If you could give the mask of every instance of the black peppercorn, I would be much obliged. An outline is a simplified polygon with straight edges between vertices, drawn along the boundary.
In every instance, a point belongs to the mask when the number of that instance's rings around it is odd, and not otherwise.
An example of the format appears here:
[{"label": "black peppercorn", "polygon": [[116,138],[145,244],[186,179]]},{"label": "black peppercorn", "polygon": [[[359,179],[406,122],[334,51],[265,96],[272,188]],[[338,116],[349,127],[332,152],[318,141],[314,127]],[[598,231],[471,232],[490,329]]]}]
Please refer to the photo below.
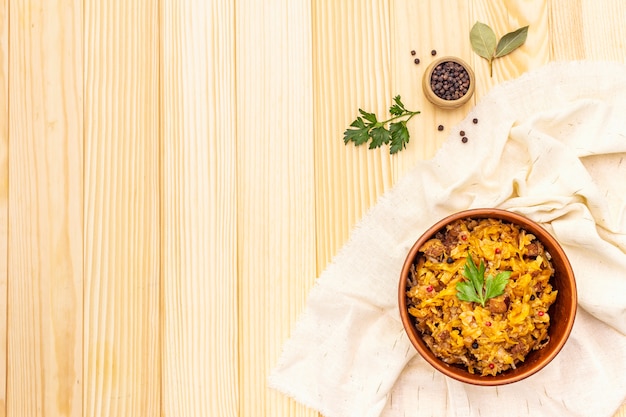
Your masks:
[{"label": "black peppercorn", "polygon": [[462,143],[466,143],[468,142],[468,138],[464,136],[462,139]]},{"label": "black peppercorn", "polygon": [[435,95],[444,100],[457,100],[461,98],[468,92],[470,79],[467,70],[461,65],[455,62],[446,61],[439,64],[434,68],[430,78],[430,85]]},{"label": "black peppercorn", "polygon": [[531,301],[535,300],[536,296],[535,298],[535,295],[531,295],[530,298]]},{"label": "black peppercorn", "polygon": [[465,136],[465,131],[462,130],[459,132],[460,136]]},{"label": "black peppercorn", "polygon": [[437,54],[437,51],[433,49],[431,52],[431,55],[434,56]]},{"label": "black peppercorn", "polygon": [[475,340],[472,344],[472,348],[477,349],[478,349],[479,345]]},{"label": "black peppercorn", "polygon": [[416,51],[415,50],[411,50],[410,54],[411,52],[411,55],[415,56],[413,55],[416,55]]},{"label": "black peppercorn", "polygon": [[454,259],[452,257],[448,257],[447,259],[447,263],[450,264],[454,262]]},{"label": "black peppercorn", "polygon": [[442,131],[444,130],[444,126],[443,125],[439,125],[438,127],[438,131]]},{"label": "black peppercorn", "polygon": [[415,64],[419,64],[420,63],[420,59],[419,58],[415,58],[414,62]]},{"label": "black peppercorn", "polygon": [[478,123],[478,119],[476,118],[474,118],[473,121],[474,124],[477,124]]}]

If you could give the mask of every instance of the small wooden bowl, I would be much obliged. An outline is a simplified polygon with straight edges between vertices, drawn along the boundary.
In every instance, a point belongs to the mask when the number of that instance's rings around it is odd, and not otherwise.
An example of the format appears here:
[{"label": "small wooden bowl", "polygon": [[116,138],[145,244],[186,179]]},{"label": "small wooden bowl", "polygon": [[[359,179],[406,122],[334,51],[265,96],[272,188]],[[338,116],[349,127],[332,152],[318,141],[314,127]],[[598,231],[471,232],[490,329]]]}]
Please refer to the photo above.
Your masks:
[{"label": "small wooden bowl", "polygon": [[[574,274],[567,256],[559,244],[543,227],[521,215],[500,209],[474,209],[456,213],[441,220],[428,229],[416,242],[410,250],[403,266],[400,277],[398,298],[401,319],[405,330],[411,342],[421,356],[436,369],[445,375],[462,382],[482,386],[494,386],[507,384],[519,381],[536,373],[546,366],[561,350],[568,338],[574,323],[577,307],[577,292]],[[450,223],[463,218],[493,218],[516,224],[536,236],[550,254],[555,273],[550,282],[558,292],[556,300],[549,310],[551,322],[548,332],[551,340],[542,349],[531,351],[522,363],[518,364],[516,369],[510,369],[494,376],[485,376],[470,373],[466,368],[448,364],[436,357],[423,340],[421,334],[415,327],[409,314],[406,292],[411,267],[420,255],[419,250],[423,244]]]},{"label": "small wooden bowl", "polygon": [[[423,90],[426,97],[429,101],[440,108],[449,109],[458,108],[467,102],[473,94],[475,90],[475,78],[473,70],[471,68],[466,62],[459,58],[451,56],[446,56],[433,61],[427,68],[423,76],[422,83]],[[431,86],[431,78],[436,67],[445,62],[451,62],[459,64],[466,70],[469,76],[470,83],[467,91],[461,98],[454,100],[446,100],[436,95]]]}]

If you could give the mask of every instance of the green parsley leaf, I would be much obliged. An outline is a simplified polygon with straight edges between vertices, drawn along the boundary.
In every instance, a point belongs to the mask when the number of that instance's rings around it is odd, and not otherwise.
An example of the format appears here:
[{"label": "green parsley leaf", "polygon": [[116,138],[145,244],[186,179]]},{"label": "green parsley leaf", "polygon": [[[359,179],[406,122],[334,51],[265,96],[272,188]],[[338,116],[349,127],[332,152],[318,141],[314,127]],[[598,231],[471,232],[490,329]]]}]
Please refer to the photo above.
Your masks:
[{"label": "green parsley leaf", "polygon": [[359,113],[363,116],[363,118],[370,122],[370,123],[375,124],[377,123],[377,118],[375,114],[373,113],[369,113],[361,109],[359,109]]},{"label": "green parsley leaf", "polygon": [[466,282],[458,282],[457,285],[457,297],[461,300],[471,302],[483,303],[482,302],[472,285],[466,285]]},{"label": "green parsley leaf", "polygon": [[381,125],[377,125],[377,126],[371,129],[370,134],[371,140],[370,144],[369,149],[373,149],[381,146],[390,142],[391,137],[391,133]]},{"label": "green parsley leaf", "polygon": [[485,285],[485,299],[487,300],[498,296],[503,294],[505,288],[508,282],[511,275],[511,271],[505,271],[498,273],[495,277],[489,276],[487,277]]},{"label": "green parsley leaf", "polygon": [[501,272],[495,276],[489,276],[485,279],[484,275],[486,268],[481,258],[478,268],[472,258],[471,254],[468,254],[464,269],[464,275],[468,280],[458,282],[456,286],[458,298],[463,301],[474,302],[480,303],[484,308],[486,300],[502,295],[511,275],[510,271]]},{"label": "green parsley leaf", "polygon": [[395,104],[390,107],[389,111],[391,115],[396,116],[400,116],[404,113],[406,112],[405,106],[404,105],[401,101],[401,96],[398,95],[393,98]]},{"label": "green parsley leaf", "polygon": [[367,142],[369,138],[369,126],[365,123],[361,117],[357,117],[357,118],[350,126],[356,129],[349,129],[344,132],[344,141],[346,144],[350,141],[354,141],[355,145],[360,145]]},{"label": "green parsley leaf", "polygon": [[410,138],[409,132],[406,126],[406,121],[402,121],[400,122],[395,122],[390,124],[391,139],[390,154],[394,154],[405,148]]},{"label": "green parsley leaf", "polygon": [[353,142],[356,146],[361,145],[370,141],[369,149],[374,149],[389,144],[390,146],[390,154],[394,154],[405,148],[409,141],[410,135],[407,126],[407,122],[414,116],[420,113],[419,111],[411,111],[407,110],[401,100],[401,97],[398,95],[393,98],[394,104],[388,109],[392,117],[380,122],[375,114],[359,109],[359,116],[350,124],[350,128],[344,131],[344,135],[343,139],[346,146],[349,142]]}]

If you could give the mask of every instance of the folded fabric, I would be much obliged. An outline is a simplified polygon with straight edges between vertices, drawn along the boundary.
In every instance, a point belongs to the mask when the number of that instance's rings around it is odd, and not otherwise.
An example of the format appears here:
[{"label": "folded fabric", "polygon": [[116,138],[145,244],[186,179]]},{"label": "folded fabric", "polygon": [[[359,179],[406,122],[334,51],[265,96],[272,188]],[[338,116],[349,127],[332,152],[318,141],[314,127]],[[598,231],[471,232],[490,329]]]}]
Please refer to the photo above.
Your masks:
[{"label": "folded fabric", "polygon": [[[571,62],[553,63],[498,86],[485,96],[451,134],[433,160],[420,162],[372,207],[351,233],[349,240],[316,282],[308,297],[306,307],[270,376],[269,385],[328,417],[495,416],[611,416],[626,398],[626,66],[617,63]],[[543,225],[561,243],[573,266],[579,293],[579,308],[572,334],[560,354],[542,372],[516,383],[499,387],[476,387],[442,376],[416,354],[402,328],[397,305],[397,288],[400,270],[410,247],[424,230],[441,218],[461,210],[480,207],[497,207],[520,213]],[[463,144],[457,131],[464,130],[469,140]]]}]

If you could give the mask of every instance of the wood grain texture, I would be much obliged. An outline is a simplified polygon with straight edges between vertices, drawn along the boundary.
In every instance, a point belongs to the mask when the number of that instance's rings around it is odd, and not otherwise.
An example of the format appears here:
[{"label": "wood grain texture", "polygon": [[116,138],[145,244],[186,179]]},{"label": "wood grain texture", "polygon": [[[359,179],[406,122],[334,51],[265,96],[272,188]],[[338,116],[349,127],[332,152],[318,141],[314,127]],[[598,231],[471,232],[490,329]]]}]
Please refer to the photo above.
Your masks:
[{"label": "wood grain texture", "polygon": [[107,1],[89,0],[84,2],[84,121],[84,243],[84,404],[82,412],[83,416],[159,416],[161,412],[160,266],[159,99],[159,4],[148,0],[127,2],[123,0]]},{"label": "wood grain texture", "polygon": [[82,416],[82,293],[83,289],[82,216],[82,7],[79,1],[50,1],[10,2],[9,89],[10,123],[9,169],[8,292],[8,323],[7,416]]},{"label": "wood grain texture", "polygon": [[565,60],[578,60],[585,59],[586,55],[583,25],[582,5],[584,0],[551,0],[549,12],[551,28],[559,28],[550,30],[551,39],[550,48],[551,59],[556,61]]},{"label": "wood grain texture", "polygon": [[[427,68],[434,60],[443,56],[457,56],[470,64],[472,57],[472,52],[467,38],[471,25],[469,19],[470,10],[468,2],[460,2],[453,0],[416,2],[408,0],[394,1],[392,31],[394,57],[393,62],[393,74],[394,90],[407,94],[407,101],[414,102],[413,106],[422,112],[409,127],[413,138],[408,148],[399,155],[394,171],[394,181],[401,177],[419,161],[431,158],[456,125],[473,105],[474,99],[457,109],[439,109],[427,100],[422,90],[422,79]],[[419,65],[413,62],[416,56],[420,61]],[[438,130],[439,125],[444,127],[443,131]],[[412,56],[410,51],[415,51],[417,55]],[[424,20],[423,15],[432,17]],[[431,55],[434,50],[436,55]]]},{"label": "wood grain texture", "polygon": [[[376,150],[368,150],[366,145],[356,147],[351,143],[344,146],[342,133],[357,116],[359,108],[385,116],[395,94],[391,90],[389,25],[390,21],[389,1],[383,0],[368,1],[354,0],[335,2],[312,0],[313,69],[314,95],[315,191],[317,272],[320,273],[347,239],[351,229],[364,213],[392,183],[392,159],[386,146]],[[414,104],[409,100],[407,106]]]},{"label": "wood grain texture", "polygon": [[[237,248],[237,155],[234,35],[234,11],[232,2],[224,1],[207,2],[203,0],[173,1],[163,1],[161,28],[162,108],[162,155],[161,187],[162,193],[162,308],[163,414],[167,416],[212,416],[235,417],[239,416],[239,374]],[[263,358],[253,356],[250,365]],[[261,381],[255,380],[248,383],[258,385]]]},{"label": "wood grain texture", "polygon": [[9,72],[8,64],[9,60],[9,25],[8,0],[0,0],[0,417],[6,417],[7,347],[7,294],[8,272],[8,236],[9,214],[8,210],[9,170],[9,115],[8,108],[9,98],[8,94]]},{"label": "wood grain texture", "polygon": [[315,278],[315,226],[313,120],[310,20],[311,3],[305,0],[236,1],[235,16],[236,23],[237,135],[237,185],[239,346],[240,416],[249,417],[264,415],[313,416],[313,412],[267,387],[267,375],[278,359],[281,347],[303,307],[305,297]]},{"label": "wood grain texture", "polygon": [[626,8],[623,1],[617,0],[604,0],[600,1],[586,0],[567,1],[563,0],[551,0],[550,5],[552,49],[551,54],[554,60],[590,59],[595,60],[606,60],[622,62],[626,62],[626,46],[624,42],[626,35],[626,29],[623,23],[626,18]]}]

